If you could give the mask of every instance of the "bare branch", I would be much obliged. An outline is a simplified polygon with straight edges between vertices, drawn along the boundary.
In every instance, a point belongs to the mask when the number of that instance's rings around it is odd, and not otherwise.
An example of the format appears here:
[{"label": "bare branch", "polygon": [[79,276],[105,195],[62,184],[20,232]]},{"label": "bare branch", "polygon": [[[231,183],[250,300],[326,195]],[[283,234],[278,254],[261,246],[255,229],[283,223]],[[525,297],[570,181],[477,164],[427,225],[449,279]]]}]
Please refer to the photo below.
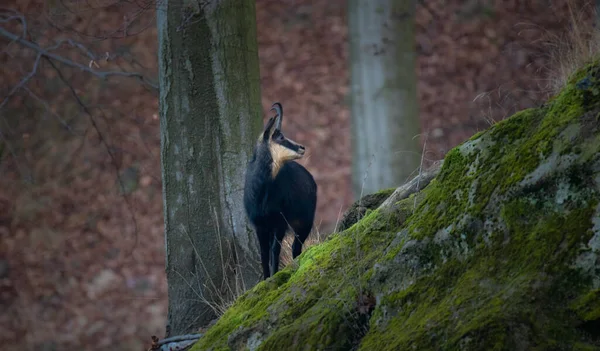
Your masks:
[{"label": "bare branch", "polygon": [[34,66],[29,74],[27,75],[9,92],[0,105],[0,111],[4,106],[9,100],[12,95],[22,87],[34,76],[38,69],[40,60],[42,56],[43,55],[39,52],[34,63]]},{"label": "bare branch", "polygon": [[26,179],[26,181],[30,182],[32,178],[31,179],[31,174],[26,174],[25,170],[20,166],[19,162],[16,162],[17,158],[16,152],[15,151],[1,129],[0,130],[0,140],[2,143],[1,147],[7,148],[12,157],[15,162],[14,163],[18,171],[22,178]]},{"label": "bare branch", "polygon": [[[119,166],[116,160],[116,158],[110,147],[106,141],[92,113],[81,99],[73,87],[69,83],[67,79],[60,70],[49,57],[44,56],[44,57],[56,72],[58,76],[70,91],[73,97],[81,108],[89,117],[93,127],[97,134],[100,141],[104,146],[108,154],[115,169],[118,182],[121,189],[125,188],[123,181],[119,173]],[[137,245],[138,239],[138,225],[134,210],[127,195],[123,193],[123,196],[130,212],[134,226],[134,235],[135,241],[131,250],[128,254],[123,257],[129,257]]]},{"label": "bare branch", "polygon": [[181,350],[186,349],[198,341],[204,334],[188,334],[186,335],[181,335],[163,339],[161,340],[155,336],[152,336],[153,343],[148,351],[158,351],[177,350]]},{"label": "bare branch", "polygon": [[[56,22],[48,16],[46,16],[50,25],[54,28],[64,32],[71,32],[83,37],[97,39],[94,41],[100,41],[112,38],[121,38],[134,36],[153,26],[155,22],[154,6],[152,6],[155,0],[151,0],[143,4],[138,3],[138,1],[126,1],[130,4],[134,3],[139,8],[130,14],[124,15],[123,23],[115,30],[98,35],[78,30],[70,26],[64,26]],[[153,13],[151,20],[148,20],[148,24],[145,25],[140,29],[136,31],[131,31],[130,29],[137,20],[150,18],[146,16],[141,16],[149,10]],[[90,5],[92,9],[75,12],[61,0],[61,2],[66,9],[73,15],[77,15],[83,12],[99,9]],[[103,8],[107,6],[102,6],[99,8]]]},{"label": "bare branch", "polygon": [[54,112],[52,110],[46,101],[41,98],[36,94],[26,87],[22,88],[33,98],[37,101],[44,106],[45,111],[55,117],[64,128],[71,133],[77,135],[73,130],[72,127],[57,114]]},{"label": "bare branch", "polygon": [[[12,14],[12,15],[0,20],[0,23],[7,23],[14,20],[19,20],[21,23],[23,28],[22,29],[21,37],[25,37],[27,32],[27,23],[24,16],[22,14],[15,10],[6,8],[0,8],[0,11],[4,11],[9,13]],[[12,40],[3,52],[5,52],[9,49],[10,45],[11,44],[15,42],[15,40]],[[2,14],[1,16],[3,17],[6,15]]]},{"label": "bare branch", "polygon": [[[68,66],[74,67],[103,79],[106,79],[111,76],[117,76],[137,78],[150,87],[158,91],[158,85],[145,77],[143,74],[135,72],[107,71],[96,71],[87,66],[67,59],[59,55],[52,53],[47,49],[43,48],[32,42],[24,39],[0,27],[0,35],[5,37],[24,46],[34,50],[38,52],[38,54],[48,59],[54,60]],[[57,48],[65,42],[77,47],[93,57],[96,57],[81,45],[70,40],[62,40],[51,48]]]}]

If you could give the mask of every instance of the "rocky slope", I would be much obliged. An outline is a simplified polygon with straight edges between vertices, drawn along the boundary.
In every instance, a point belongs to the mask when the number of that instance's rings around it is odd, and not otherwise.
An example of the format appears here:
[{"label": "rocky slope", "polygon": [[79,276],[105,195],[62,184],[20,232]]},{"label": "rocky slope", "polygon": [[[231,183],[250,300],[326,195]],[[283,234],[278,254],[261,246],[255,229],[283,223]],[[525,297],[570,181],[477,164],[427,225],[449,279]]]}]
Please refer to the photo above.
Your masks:
[{"label": "rocky slope", "polygon": [[388,201],[368,211],[361,220],[303,253],[296,262],[242,296],[202,338],[192,350],[525,350],[600,349],[600,64],[592,64],[579,71],[559,94],[542,106],[522,111],[478,134],[448,153],[437,175],[422,191]]},{"label": "rocky slope", "polygon": [[309,248],[295,263],[243,295],[204,336],[192,350],[517,350],[600,349],[600,65],[594,63],[577,72],[562,92],[540,107],[522,111],[478,134],[448,153],[438,174],[423,190],[397,201],[386,201],[375,210],[367,210],[364,218],[342,232],[332,235],[325,243]]}]

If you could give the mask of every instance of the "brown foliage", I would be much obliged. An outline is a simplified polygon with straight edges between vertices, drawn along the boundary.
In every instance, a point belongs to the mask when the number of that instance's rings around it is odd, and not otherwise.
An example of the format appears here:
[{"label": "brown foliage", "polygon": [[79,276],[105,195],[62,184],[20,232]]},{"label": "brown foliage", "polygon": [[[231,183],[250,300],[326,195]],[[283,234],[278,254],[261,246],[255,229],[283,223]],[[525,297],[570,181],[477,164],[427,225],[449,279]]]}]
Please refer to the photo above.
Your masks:
[{"label": "brown foliage", "polygon": [[[83,111],[55,69],[43,59],[36,75],[0,109],[0,130],[8,145],[0,162],[0,318],[0,342],[5,350],[72,349],[99,350],[110,344],[116,349],[131,350],[149,346],[151,335],[163,335],[166,307],[157,97],[134,80],[120,78],[103,81],[63,65],[59,67],[81,101],[89,108],[90,116]],[[426,160],[435,160],[477,131],[519,109],[532,106],[547,96],[546,72],[551,61],[544,41],[565,32],[569,15],[565,0],[541,1],[430,1],[418,6],[417,25],[419,92],[423,132],[426,136]],[[258,1],[257,12],[263,106],[265,113],[275,100],[286,105],[286,134],[306,146],[309,154],[302,162],[310,169],[319,185],[317,219],[318,233],[328,233],[352,200],[350,189],[350,133],[348,99],[347,31],[344,1]],[[107,51],[109,60],[91,61],[68,44],[54,52],[102,70],[140,71],[151,77],[156,74],[156,33],[152,13],[140,10],[153,4],[130,2],[97,2],[98,9],[90,9],[91,2],[69,1],[13,0],[3,5],[26,13],[31,40],[47,48],[63,37],[80,41],[100,56]],[[0,96],[4,96],[32,69],[36,53],[2,38]],[[23,29],[13,20],[0,26],[16,34]],[[124,196],[116,175],[124,182]]]}]

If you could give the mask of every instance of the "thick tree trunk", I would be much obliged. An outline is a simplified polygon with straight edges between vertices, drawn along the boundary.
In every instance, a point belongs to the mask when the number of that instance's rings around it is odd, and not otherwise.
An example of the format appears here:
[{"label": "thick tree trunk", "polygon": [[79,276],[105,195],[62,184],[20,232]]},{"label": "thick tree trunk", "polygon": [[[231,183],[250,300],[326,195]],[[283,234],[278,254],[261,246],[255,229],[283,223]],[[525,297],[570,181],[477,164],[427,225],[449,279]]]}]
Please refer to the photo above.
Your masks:
[{"label": "thick tree trunk", "polygon": [[354,197],[358,199],[361,195],[375,192],[383,188],[396,187],[408,180],[419,165],[421,152],[419,140],[420,126],[418,112],[414,17],[416,0],[349,0],[348,18],[350,47],[353,147],[353,169],[352,173]]},{"label": "thick tree trunk", "polygon": [[261,277],[257,242],[243,211],[243,190],[245,166],[251,155],[254,142],[261,129],[260,89],[254,0],[204,1],[165,0],[159,2],[157,10],[159,53],[161,148],[165,227],[166,262],[169,300],[167,336],[191,332],[207,324],[216,317],[215,308],[223,307],[223,303],[232,295],[256,284]]}]

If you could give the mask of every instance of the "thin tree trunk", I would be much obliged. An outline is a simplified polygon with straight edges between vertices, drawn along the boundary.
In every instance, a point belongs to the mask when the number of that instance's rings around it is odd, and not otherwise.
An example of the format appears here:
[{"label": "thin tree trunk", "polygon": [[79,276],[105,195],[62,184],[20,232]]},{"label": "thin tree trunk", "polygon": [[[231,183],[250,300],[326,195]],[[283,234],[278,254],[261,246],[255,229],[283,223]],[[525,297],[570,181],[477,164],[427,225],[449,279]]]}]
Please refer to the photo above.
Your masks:
[{"label": "thin tree trunk", "polygon": [[243,189],[245,168],[261,126],[260,88],[254,0],[205,1],[161,0],[157,7],[157,21],[159,45],[160,109],[161,150],[164,208],[166,259],[169,301],[167,336],[191,332],[207,324],[218,315],[214,308],[222,307],[228,299],[257,283],[261,277],[257,242],[246,218],[243,208]]},{"label": "thin tree trunk", "polygon": [[353,189],[355,198],[359,198],[361,194],[373,193],[383,188],[396,187],[406,182],[419,166],[421,153],[419,140],[420,126],[418,112],[414,18],[416,0],[349,0],[348,16],[350,49],[351,77],[353,148]]}]

